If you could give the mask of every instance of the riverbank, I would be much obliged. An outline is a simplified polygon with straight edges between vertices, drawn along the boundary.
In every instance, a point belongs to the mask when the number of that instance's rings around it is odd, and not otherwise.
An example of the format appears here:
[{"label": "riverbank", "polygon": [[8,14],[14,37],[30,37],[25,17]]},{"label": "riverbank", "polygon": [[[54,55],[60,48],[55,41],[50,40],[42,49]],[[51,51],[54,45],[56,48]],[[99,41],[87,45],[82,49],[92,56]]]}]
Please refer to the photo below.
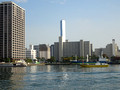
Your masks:
[{"label": "riverbank", "polygon": [[73,65],[70,63],[45,63],[45,65]]},{"label": "riverbank", "polygon": [[[0,63],[0,67],[24,67],[26,66],[24,65],[19,65],[17,66],[12,63]],[[32,63],[30,63],[26,65],[27,66],[36,66],[45,65],[45,63],[36,64]]]},{"label": "riverbank", "polygon": [[38,66],[45,65],[45,63],[36,64],[32,63],[31,64],[27,64],[27,66]]},{"label": "riverbank", "polygon": [[[77,65],[81,63],[39,63],[41,64],[28,63],[27,66],[35,66],[48,65]],[[14,64],[10,63],[0,63],[0,67],[12,67],[16,67],[12,65]]]},{"label": "riverbank", "polygon": [[[42,65],[79,65],[83,63],[40,63],[40,64],[28,63],[27,66],[42,66]],[[23,66],[14,66],[13,63],[0,63],[0,67],[23,67]],[[108,63],[108,64],[115,64],[116,65],[116,63]],[[24,66],[25,67],[25,66]]]}]

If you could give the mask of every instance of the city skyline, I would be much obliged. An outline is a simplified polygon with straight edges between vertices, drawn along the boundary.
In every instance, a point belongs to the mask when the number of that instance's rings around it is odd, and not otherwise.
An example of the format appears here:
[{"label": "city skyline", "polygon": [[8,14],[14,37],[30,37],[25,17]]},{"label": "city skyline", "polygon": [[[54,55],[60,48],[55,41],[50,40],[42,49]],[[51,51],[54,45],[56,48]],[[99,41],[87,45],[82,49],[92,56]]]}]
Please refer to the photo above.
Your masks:
[{"label": "city skyline", "polygon": [[[82,39],[86,41],[89,41],[94,44],[93,45],[94,48],[104,47],[107,45],[106,44],[110,43],[112,39],[115,39],[119,47],[120,45],[119,41],[120,25],[119,27],[120,21],[120,13],[118,12],[120,9],[120,1],[118,0],[90,0],[92,1],[86,0],[83,1],[79,0],[74,1],[70,0],[41,0],[33,2],[32,0],[10,0],[16,3],[20,6],[24,8],[26,11],[26,46],[27,48],[29,44],[37,44],[41,43],[49,44],[53,44],[53,43],[58,41],[59,40],[58,38],[60,31],[59,25],[59,21],[62,19],[65,19],[66,21],[66,39],[68,39],[70,41],[78,41]],[[1,1],[8,1],[6,0],[0,0]],[[33,6],[35,7],[30,7]]]}]

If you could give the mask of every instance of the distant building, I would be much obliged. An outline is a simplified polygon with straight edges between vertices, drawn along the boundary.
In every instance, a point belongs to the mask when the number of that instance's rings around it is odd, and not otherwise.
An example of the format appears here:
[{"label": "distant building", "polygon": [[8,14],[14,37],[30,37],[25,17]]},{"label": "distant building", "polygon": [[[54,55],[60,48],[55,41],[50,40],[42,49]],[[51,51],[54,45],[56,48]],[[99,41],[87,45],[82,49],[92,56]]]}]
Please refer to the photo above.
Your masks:
[{"label": "distant building", "polygon": [[[34,45],[34,48],[36,51],[37,52],[36,57],[48,59],[50,59],[51,55],[50,50],[50,46],[45,44],[41,44],[37,45]],[[53,46],[52,49],[54,49]]]},{"label": "distant building", "polygon": [[66,40],[66,25],[65,20],[61,20],[60,23],[60,37],[63,37],[63,40],[61,41],[65,42]]},{"label": "distant building", "polygon": [[111,44],[108,44],[107,43],[106,48],[101,48],[95,49],[95,55],[97,56],[101,56],[102,51],[104,55],[105,54],[110,58],[113,56],[120,56],[120,52],[116,43],[115,44],[115,40],[113,39]]},{"label": "distant building", "polygon": [[91,46],[90,41],[84,41],[84,56],[88,56],[86,55],[91,56],[92,55],[91,52]]},{"label": "distant building", "polygon": [[59,61],[62,61],[63,53],[63,36],[60,36],[59,39]]},{"label": "distant building", "polygon": [[50,59],[50,49],[49,45],[44,44],[40,44],[39,47],[40,48],[39,55],[40,53],[40,58]]},{"label": "distant building", "polygon": [[[91,53],[92,51],[91,45],[89,41],[85,41],[81,40],[80,41],[74,42],[70,42],[66,41],[68,42],[63,42],[63,57],[70,57],[78,55],[76,56],[80,57],[86,57],[88,53],[89,57],[90,56],[93,54]],[[59,42],[55,42],[54,45],[54,56],[56,60],[60,61],[60,57],[59,54],[60,56],[59,52],[60,54],[59,47]]]},{"label": "distant building", "polygon": [[29,49],[26,49],[26,58],[28,58],[34,60],[36,59],[36,50],[34,50],[33,45],[30,45]]},{"label": "distant building", "polygon": [[65,20],[61,20],[60,23],[60,30],[59,43],[59,61],[62,61],[63,53],[63,42],[67,41],[66,40],[66,31],[65,24]]},{"label": "distant building", "polygon": [[59,42],[55,42],[54,45],[54,56],[56,60],[61,62],[62,61],[62,57],[70,57],[74,56],[85,57],[88,55],[91,56],[92,54],[92,43],[91,45],[89,41],[85,41],[81,40],[77,42],[68,42],[68,40],[66,40],[66,38],[65,31],[66,33],[65,26],[65,20],[61,20],[60,23],[60,31]]},{"label": "distant building", "polygon": [[36,56],[37,58],[40,57],[40,53],[39,52],[40,50],[39,45],[34,45],[34,50],[36,50]]},{"label": "distant building", "polygon": [[84,53],[84,41],[82,40],[80,40],[80,56],[84,57],[85,56]]},{"label": "distant building", "polygon": [[10,58],[16,60],[25,59],[25,32],[25,10],[13,2],[9,1],[4,2],[0,3],[0,58]]},{"label": "distant building", "polygon": [[54,45],[51,45],[50,48],[50,53],[51,57],[54,57]]},{"label": "distant building", "polygon": [[95,51],[94,55],[95,53],[95,55],[100,57],[102,52],[105,52],[105,48],[96,48]]}]

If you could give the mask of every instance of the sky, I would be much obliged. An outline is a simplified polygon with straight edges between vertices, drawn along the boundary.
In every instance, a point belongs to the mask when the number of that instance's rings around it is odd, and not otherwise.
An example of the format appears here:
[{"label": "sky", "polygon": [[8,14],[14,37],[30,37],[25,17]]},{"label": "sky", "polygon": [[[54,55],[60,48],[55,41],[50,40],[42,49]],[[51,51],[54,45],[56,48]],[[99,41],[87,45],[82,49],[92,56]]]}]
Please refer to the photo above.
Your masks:
[{"label": "sky", "polygon": [[[60,35],[60,21],[61,19],[65,19],[66,21],[66,37],[68,40],[69,41],[80,41],[81,39],[85,41],[89,41],[93,44],[93,48],[98,48],[103,47],[103,48],[108,44],[112,42],[112,39],[115,39],[119,47],[120,47],[120,0],[11,0],[26,10],[26,47],[28,47],[30,43],[31,44],[35,45],[42,44],[48,44],[50,45],[55,43],[53,42],[58,42],[58,38]],[[1,1],[9,1],[7,0],[0,0]]]}]

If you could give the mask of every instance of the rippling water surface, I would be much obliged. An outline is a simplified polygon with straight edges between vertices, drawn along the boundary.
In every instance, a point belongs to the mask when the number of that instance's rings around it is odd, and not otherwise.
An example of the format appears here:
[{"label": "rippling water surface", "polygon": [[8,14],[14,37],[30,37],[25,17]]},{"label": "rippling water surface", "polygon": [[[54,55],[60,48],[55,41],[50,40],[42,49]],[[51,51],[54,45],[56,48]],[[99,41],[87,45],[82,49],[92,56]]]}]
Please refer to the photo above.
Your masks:
[{"label": "rippling water surface", "polygon": [[13,67],[1,68],[0,66],[0,90],[120,90],[120,65],[110,65],[109,67],[103,68],[82,68],[78,65],[48,65],[44,66],[40,66],[22,67]]}]

